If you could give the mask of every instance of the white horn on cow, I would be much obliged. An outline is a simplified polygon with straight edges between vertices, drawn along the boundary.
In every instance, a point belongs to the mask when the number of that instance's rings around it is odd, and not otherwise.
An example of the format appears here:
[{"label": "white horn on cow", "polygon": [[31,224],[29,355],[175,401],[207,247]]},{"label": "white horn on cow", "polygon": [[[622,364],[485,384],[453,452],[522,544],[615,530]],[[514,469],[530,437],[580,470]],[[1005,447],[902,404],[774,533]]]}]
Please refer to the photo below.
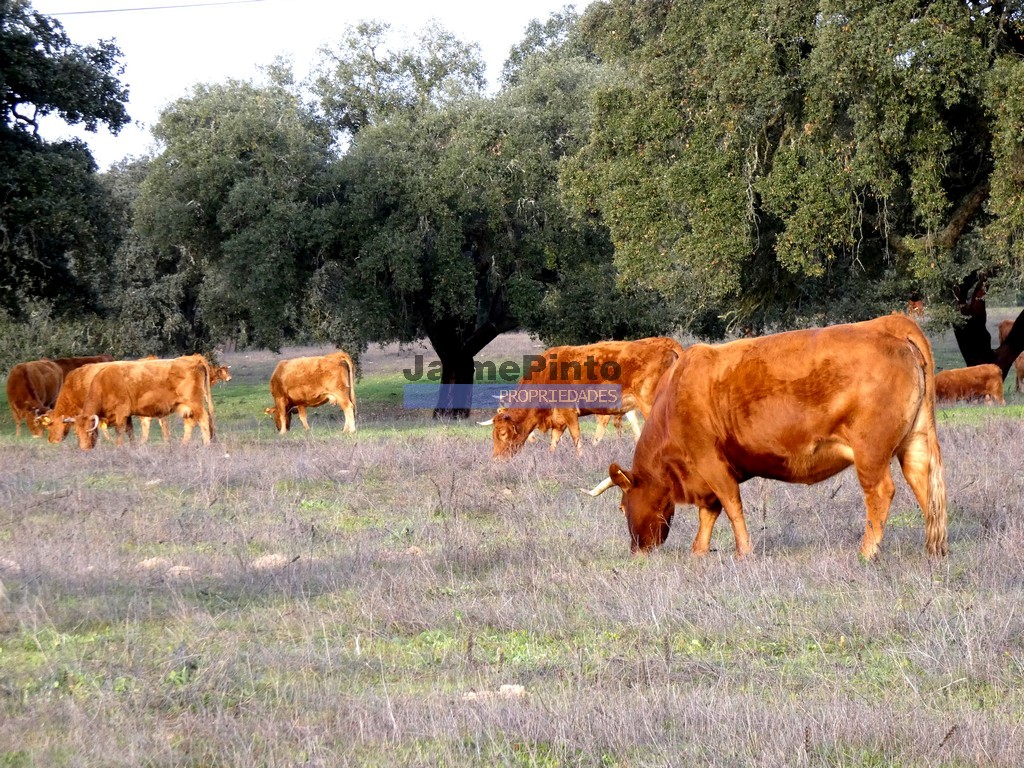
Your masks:
[{"label": "white horn on cow", "polygon": [[100,424],[100,418],[95,413],[92,417],[92,426],[89,427],[87,431],[91,432],[95,431],[99,428]]},{"label": "white horn on cow", "polygon": [[585,493],[593,497],[599,496],[612,487],[614,483],[612,479],[609,477],[604,479],[601,483],[591,490],[583,489],[584,488],[578,489],[583,493]]},{"label": "white horn on cow", "polygon": [[63,417],[62,422],[66,424],[71,424],[75,423],[75,419],[73,417],[69,417],[65,416],[67,417]]},{"label": "white horn on cow", "polygon": [[493,417],[489,420],[481,422],[476,422],[481,426],[489,426],[493,425],[494,421]]}]

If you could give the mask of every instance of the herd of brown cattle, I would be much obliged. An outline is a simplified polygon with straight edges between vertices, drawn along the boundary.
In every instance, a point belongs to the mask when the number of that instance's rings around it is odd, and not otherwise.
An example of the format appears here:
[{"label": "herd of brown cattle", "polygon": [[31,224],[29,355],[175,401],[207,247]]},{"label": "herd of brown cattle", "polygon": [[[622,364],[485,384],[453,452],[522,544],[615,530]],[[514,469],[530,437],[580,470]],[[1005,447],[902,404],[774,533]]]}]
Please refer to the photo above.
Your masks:
[{"label": "herd of brown cattle", "polygon": [[[611,463],[607,477],[588,494],[595,497],[617,485],[634,552],[649,550],[665,542],[677,503],[697,506],[699,522],[692,552],[707,553],[715,521],[724,510],[732,526],[738,558],[752,553],[739,486],[753,476],[813,485],[853,465],[865,498],[866,522],[859,553],[870,560],[878,553],[895,488],[889,465],[895,457],[925,516],[927,554],[943,557],[947,551],[945,483],[935,424],[935,402],[969,399],[1003,403],[1000,368],[990,365],[935,373],[933,352],[917,321],[897,313],[870,321],[742,339],[719,345],[696,344],[686,348],[666,337],[546,349],[551,365],[520,380],[519,388],[567,383],[620,385],[621,399],[609,407],[501,408],[491,421],[494,458],[508,458],[519,452],[535,431],[550,432],[552,451],[565,430],[581,450],[579,416],[598,417],[597,441],[611,419],[629,418],[638,438],[630,470]],[[124,433],[132,435],[131,416],[144,419],[144,440],[150,419],[163,419],[176,412],[185,420],[185,443],[197,423],[207,444],[215,434],[210,384],[231,378],[226,367],[213,367],[200,354],[168,360],[113,361],[110,356],[33,361],[15,366],[8,377],[7,394],[18,435],[23,420],[36,437],[47,427],[51,443],[61,441],[73,423],[82,449],[94,447],[98,429],[113,424],[119,444]],[[294,411],[308,431],[307,408],[334,402],[345,412],[345,432],[355,432],[354,366],[346,352],[280,361],[269,382],[274,405],[266,410],[281,433],[288,431]],[[1024,363],[1017,361],[1017,391],[1024,376]],[[1001,341],[1012,325],[1010,320],[999,327]],[[640,430],[636,410],[646,422]]]},{"label": "herd of brown cattle", "polygon": [[[11,368],[7,381],[7,399],[15,425],[16,435],[20,435],[23,421],[34,437],[41,437],[45,429],[51,444],[63,441],[73,425],[82,450],[94,448],[98,434],[114,426],[117,445],[121,445],[125,434],[134,439],[133,415],[141,420],[143,442],[147,441],[151,419],[158,418],[165,443],[170,438],[166,418],[176,412],[184,421],[183,443],[188,443],[197,424],[206,445],[215,437],[214,410],[210,385],[231,379],[229,366],[214,366],[202,355],[197,354],[170,359],[160,359],[150,356],[141,360],[115,361],[111,355],[38,360],[20,363]],[[354,431],[354,371],[351,358],[343,352],[330,355],[281,361],[270,382],[276,406],[267,410],[275,415],[278,431],[288,431],[291,411],[297,410],[307,431],[306,408],[336,402],[345,413],[345,432]]]}]

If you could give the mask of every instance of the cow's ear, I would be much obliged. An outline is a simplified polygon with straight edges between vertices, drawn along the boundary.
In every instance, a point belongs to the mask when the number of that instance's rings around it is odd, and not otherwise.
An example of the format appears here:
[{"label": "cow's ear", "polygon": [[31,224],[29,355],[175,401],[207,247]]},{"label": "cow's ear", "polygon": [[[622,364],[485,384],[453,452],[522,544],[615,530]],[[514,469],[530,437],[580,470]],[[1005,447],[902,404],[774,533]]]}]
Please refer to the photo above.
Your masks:
[{"label": "cow's ear", "polygon": [[616,463],[612,463],[609,468],[609,477],[616,486],[617,486],[625,493],[632,489],[634,485],[634,481],[632,473],[628,470],[624,470]]}]

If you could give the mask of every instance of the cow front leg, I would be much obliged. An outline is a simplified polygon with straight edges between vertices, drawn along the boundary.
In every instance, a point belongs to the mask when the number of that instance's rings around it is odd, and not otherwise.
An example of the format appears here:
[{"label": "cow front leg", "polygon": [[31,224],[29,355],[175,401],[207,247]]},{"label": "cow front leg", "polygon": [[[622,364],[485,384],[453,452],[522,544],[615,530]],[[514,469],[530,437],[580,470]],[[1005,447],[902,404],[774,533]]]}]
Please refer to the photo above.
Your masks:
[{"label": "cow front leg", "polygon": [[151,417],[140,417],[141,433],[141,437],[140,439],[141,443],[148,443],[149,435],[151,424]]},{"label": "cow front leg", "polygon": [[204,445],[209,445],[212,440],[214,433],[214,425],[212,415],[204,409],[198,415],[197,419],[200,429]]},{"label": "cow front leg", "polygon": [[307,419],[307,410],[305,405],[299,405],[297,408],[297,412],[300,420],[305,430],[309,431],[310,429]]},{"label": "cow front leg", "polygon": [[738,484],[723,466],[707,467],[702,473],[711,491],[724,509],[733,529],[735,541],[735,555],[738,560],[748,557],[753,551],[743,511],[743,507]]},{"label": "cow front leg", "polygon": [[714,526],[722,510],[721,505],[716,502],[708,506],[698,506],[699,525],[698,531],[694,540],[691,550],[694,555],[703,555],[708,553],[710,548],[710,542]]},{"label": "cow front leg", "polygon": [[600,443],[607,429],[611,416],[605,415],[597,415],[596,420],[597,424],[594,437],[594,444]]},{"label": "cow front leg", "polygon": [[574,413],[568,420],[567,428],[574,443],[577,455],[582,454],[583,450],[583,442],[579,423]]},{"label": "cow front leg", "polygon": [[551,432],[549,448],[549,452],[554,452],[560,440],[564,430],[564,427],[551,427],[550,432]]},{"label": "cow front leg", "polygon": [[631,410],[627,412],[626,417],[633,429],[635,441],[638,441],[641,434],[641,429],[636,410]]}]

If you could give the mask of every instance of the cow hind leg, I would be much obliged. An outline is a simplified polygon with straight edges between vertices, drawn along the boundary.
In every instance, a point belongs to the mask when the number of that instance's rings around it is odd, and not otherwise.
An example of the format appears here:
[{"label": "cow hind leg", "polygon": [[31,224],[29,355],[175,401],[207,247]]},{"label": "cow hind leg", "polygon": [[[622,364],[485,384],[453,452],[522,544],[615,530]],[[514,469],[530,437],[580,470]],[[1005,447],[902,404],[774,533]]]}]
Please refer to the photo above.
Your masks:
[{"label": "cow hind leg", "polygon": [[305,430],[309,431],[310,427],[307,418],[307,409],[305,405],[301,405],[297,407],[298,416]]},{"label": "cow hind leg", "polygon": [[170,436],[168,422],[167,418],[160,418],[159,423],[161,430],[163,441],[166,443],[170,441]]},{"label": "cow hind leg", "polygon": [[146,443],[148,442],[151,424],[151,417],[140,417],[141,434],[140,441],[142,443]]},{"label": "cow hind leg", "polygon": [[888,464],[878,467],[857,467],[858,478],[865,496],[866,516],[865,531],[860,550],[861,556],[868,561],[877,556],[895,491],[895,487]]},{"label": "cow hind leg", "polygon": [[595,445],[601,441],[608,426],[611,416],[605,415],[597,415],[596,420],[597,424],[593,441]]},{"label": "cow hind leg", "polygon": [[214,432],[213,420],[211,415],[203,408],[195,418],[199,425],[204,445],[209,445],[212,440]]},{"label": "cow hind leg", "polygon": [[356,430],[354,404],[350,404],[342,410],[344,411],[345,425],[342,432],[354,433]]}]

